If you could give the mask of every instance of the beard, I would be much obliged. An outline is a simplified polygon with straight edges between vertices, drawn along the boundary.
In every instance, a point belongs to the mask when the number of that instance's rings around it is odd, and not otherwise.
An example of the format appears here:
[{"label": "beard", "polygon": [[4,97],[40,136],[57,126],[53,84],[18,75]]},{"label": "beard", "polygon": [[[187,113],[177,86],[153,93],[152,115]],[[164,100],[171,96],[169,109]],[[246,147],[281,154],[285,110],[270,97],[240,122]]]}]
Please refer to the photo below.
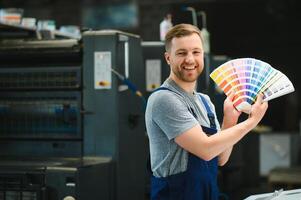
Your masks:
[{"label": "beard", "polygon": [[181,69],[183,70],[172,69],[173,73],[175,74],[178,79],[184,82],[195,82],[198,78],[202,72],[203,70],[204,69],[199,70],[201,69],[197,68],[195,73],[194,70],[190,76],[189,72],[190,74],[189,70],[187,70]]}]

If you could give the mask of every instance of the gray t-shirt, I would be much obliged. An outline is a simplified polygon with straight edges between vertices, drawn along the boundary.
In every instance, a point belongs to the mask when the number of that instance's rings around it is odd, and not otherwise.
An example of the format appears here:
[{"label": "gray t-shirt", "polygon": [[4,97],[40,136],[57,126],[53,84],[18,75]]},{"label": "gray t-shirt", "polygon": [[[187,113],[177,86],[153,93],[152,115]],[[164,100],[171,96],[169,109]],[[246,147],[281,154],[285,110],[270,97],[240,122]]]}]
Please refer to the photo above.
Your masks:
[{"label": "gray t-shirt", "polygon": [[[215,114],[217,129],[221,129],[215,113],[215,109],[208,96],[200,93],[189,94],[181,88],[171,79],[167,79],[162,86],[168,88],[173,91],[165,90],[160,90],[154,93],[149,97],[146,110],[145,117],[147,132],[149,138],[149,142],[151,158],[151,166],[154,176],[159,177],[164,177],[186,171],[188,160],[188,152],[175,143],[174,139],[179,135],[195,126],[199,124],[206,127],[210,127],[210,123],[208,118],[206,109],[198,95],[202,95],[208,103],[212,112]],[[188,108],[192,108],[198,118],[195,118]]]}]

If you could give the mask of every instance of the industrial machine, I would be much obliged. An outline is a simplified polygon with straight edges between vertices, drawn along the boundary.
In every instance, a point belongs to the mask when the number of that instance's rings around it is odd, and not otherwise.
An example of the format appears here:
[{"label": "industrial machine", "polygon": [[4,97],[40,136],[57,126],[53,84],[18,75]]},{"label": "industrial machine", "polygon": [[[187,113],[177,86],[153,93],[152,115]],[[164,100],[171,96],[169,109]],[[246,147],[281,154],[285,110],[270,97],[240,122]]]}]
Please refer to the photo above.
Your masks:
[{"label": "industrial machine", "polygon": [[114,177],[115,185],[114,189],[115,199],[119,200],[128,199],[135,199],[139,200],[144,198],[144,180],[146,171],[146,152],[147,146],[145,140],[144,109],[144,99],[138,95],[137,87],[144,88],[144,81],[141,75],[144,72],[143,67],[141,49],[141,39],[136,35],[115,31],[92,31],[84,33],[83,38],[84,49],[83,62],[84,86],[83,90],[84,108],[85,115],[84,122],[84,155],[93,156],[97,155],[108,156],[112,156],[115,162]]},{"label": "industrial machine", "polygon": [[0,199],[3,200],[17,199],[26,200],[55,200],[68,198],[71,199],[112,199],[113,194],[112,193],[111,178],[112,170],[110,158],[93,157],[73,158],[31,158],[26,157],[22,158],[6,159],[1,160],[0,167]]},{"label": "industrial machine", "polygon": [[[86,200],[106,199],[115,200],[128,199],[139,200],[144,198],[144,180],[146,169],[145,143],[143,111],[141,98],[135,95],[125,80],[131,80],[131,86],[144,84],[142,79],[137,78],[142,69],[142,63],[140,39],[138,36],[117,31],[90,31],[84,32],[81,39],[66,37],[59,35],[55,39],[47,40],[38,40],[34,31],[4,24],[0,24],[0,122],[0,199],[60,200],[66,198]],[[127,79],[123,80],[111,71],[113,70]]]}]

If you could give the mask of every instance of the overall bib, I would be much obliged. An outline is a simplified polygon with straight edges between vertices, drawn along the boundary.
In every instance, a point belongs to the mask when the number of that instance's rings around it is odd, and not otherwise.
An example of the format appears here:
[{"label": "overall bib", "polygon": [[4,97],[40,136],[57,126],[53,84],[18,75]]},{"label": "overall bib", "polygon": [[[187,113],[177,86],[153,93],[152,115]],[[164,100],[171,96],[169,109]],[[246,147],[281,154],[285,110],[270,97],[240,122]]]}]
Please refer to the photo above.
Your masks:
[{"label": "overall bib", "polygon": [[[218,158],[216,157],[209,161],[206,161],[188,152],[188,159],[187,170],[183,172],[166,177],[159,178],[152,175],[151,180],[151,200],[217,200],[219,195],[217,183],[218,163]],[[203,131],[208,135],[217,133],[215,121],[215,117],[209,106],[207,102],[203,96],[199,95],[200,99],[205,106],[210,123],[210,127],[206,127],[202,126]],[[161,87],[154,91],[163,90],[168,90],[174,92],[168,88]],[[195,112],[189,107],[189,111],[196,117]]]}]

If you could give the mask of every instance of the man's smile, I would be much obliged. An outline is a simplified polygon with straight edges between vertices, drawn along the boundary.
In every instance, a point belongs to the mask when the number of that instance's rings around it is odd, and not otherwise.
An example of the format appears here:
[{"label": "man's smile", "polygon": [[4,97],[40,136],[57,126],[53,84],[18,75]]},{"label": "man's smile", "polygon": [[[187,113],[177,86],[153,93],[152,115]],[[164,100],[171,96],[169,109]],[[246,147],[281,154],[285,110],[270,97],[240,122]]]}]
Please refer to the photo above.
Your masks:
[{"label": "man's smile", "polygon": [[184,66],[183,69],[186,70],[192,70],[196,69],[196,66]]}]

